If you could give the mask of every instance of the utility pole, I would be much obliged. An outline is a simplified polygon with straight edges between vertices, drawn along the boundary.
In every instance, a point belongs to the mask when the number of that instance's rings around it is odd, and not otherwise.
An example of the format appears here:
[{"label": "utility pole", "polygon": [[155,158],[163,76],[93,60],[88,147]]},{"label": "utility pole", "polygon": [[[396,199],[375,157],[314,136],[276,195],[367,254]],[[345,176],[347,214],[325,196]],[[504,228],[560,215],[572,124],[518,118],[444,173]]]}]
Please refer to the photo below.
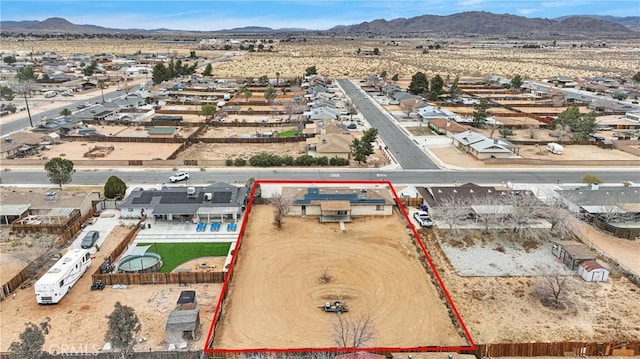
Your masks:
[{"label": "utility pole", "polygon": [[33,124],[32,119],[28,102],[27,97],[27,90],[23,91],[26,107],[28,115],[30,126],[31,127],[33,127]]}]

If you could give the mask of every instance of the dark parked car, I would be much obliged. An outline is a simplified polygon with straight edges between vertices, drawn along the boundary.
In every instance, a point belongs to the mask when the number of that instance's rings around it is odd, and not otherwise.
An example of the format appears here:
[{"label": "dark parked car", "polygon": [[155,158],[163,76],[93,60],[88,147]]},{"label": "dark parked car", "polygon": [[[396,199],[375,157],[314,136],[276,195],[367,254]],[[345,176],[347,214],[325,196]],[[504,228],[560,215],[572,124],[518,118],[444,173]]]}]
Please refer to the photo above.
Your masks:
[{"label": "dark parked car", "polygon": [[99,232],[97,231],[90,231],[88,232],[87,232],[81,243],[81,248],[87,249],[88,248],[92,247],[96,242],[99,237]]}]

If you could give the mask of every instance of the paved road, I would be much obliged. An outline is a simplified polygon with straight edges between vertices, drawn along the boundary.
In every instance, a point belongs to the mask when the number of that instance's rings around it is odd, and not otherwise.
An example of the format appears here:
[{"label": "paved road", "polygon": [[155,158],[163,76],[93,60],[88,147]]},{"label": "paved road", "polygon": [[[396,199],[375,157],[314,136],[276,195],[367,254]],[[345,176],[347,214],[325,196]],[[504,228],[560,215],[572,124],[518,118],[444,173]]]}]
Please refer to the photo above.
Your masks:
[{"label": "paved road", "polygon": [[[580,183],[583,176],[587,173],[598,176],[606,183],[621,183],[625,181],[640,182],[640,176],[635,169],[623,170],[591,169],[587,170],[528,170],[524,169],[506,170],[459,171],[447,170],[407,170],[397,171],[326,169],[320,170],[290,169],[259,169],[253,168],[237,169],[218,168],[205,171],[190,170],[190,180],[180,184],[205,184],[220,181],[230,183],[245,183],[249,178],[262,179],[280,179],[295,180],[378,181],[385,180],[400,184],[448,184],[473,182],[478,184],[525,183],[551,184],[556,183]],[[137,170],[125,169],[120,170],[108,169],[101,170],[89,169],[78,169],[73,176],[72,185],[104,185],[109,176],[116,175],[128,184],[155,185],[168,182],[168,177],[174,172],[169,169],[141,169]],[[0,172],[0,184],[5,185],[51,185],[44,170],[10,169],[12,170]]]},{"label": "paved road", "polygon": [[[42,118],[53,118],[58,117],[60,112],[63,108],[67,108],[73,111],[77,110],[76,105],[87,102],[93,104],[98,103],[102,103],[102,96],[100,92],[97,92],[97,95],[91,97],[79,99],[73,98],[62,98],[56,97],[53,101],[60,103],[59,107],[36,114],[33,114],[33,108],[32,111],[32,122],[36,127]],[[17,119],[0,125],[0,136],[4,136],[4,135],[30,127],[28,115],[26,111],[23,111],[23,116]],[[126,95],[122,92],[112,92],[103,94],[105,102],[108,102],[115,98]],[[131,87],[130,94],[140,89],[140,85],[136,85]]]},{"label": "paved road", "polygon": [[400,166],[405,169],[438,169],[439,167],[419,148],[417,144],[410,139],[401,129],[374,104],[372,99],[364,95],[352,82],[347,79],[339,79],[337,81],[347,95],[366,119],[372,127],[377,128],[380,137],[396,159]]}]

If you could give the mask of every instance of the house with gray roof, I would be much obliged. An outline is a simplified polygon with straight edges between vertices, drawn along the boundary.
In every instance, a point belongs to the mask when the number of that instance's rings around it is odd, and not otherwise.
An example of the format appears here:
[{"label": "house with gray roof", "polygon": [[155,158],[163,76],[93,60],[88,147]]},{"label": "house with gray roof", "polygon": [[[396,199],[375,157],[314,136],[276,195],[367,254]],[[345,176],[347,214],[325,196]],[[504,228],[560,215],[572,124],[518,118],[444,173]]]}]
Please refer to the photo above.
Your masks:
[{"label": "house with gray roof", "polygon": [[203,221],[207,221],[231,219],[236,220],[241,216],[248,201],[248,189],[221,182],[217,182],[208,186],[163,186],[160,190],[154,189],[145,190],[141,188],[136,188],[123,201],[120,205],[121,214],[122,218],[140,218],[144,216],[160,221],[174,221],[181,222],[192,221],[195,217]]},{"label": "house with gray roof", "polygon": [[395,204],[392,195],[388,189],[332,187],[283,187],[282,194],[293,201],[288,214],[303,216],[318,216],[321,222],[350,222],[354,216],[384,216],[391,215]]},{"label": "house with gray roof", "polygon": [[458,148],[473,155],[478,159],[499,158],[508,158],[517,153],[518,147],[504,140],[498,139],[492,139],[488,138],[483,135],[469,131],[464,132],[453,135],[453,144]]}]

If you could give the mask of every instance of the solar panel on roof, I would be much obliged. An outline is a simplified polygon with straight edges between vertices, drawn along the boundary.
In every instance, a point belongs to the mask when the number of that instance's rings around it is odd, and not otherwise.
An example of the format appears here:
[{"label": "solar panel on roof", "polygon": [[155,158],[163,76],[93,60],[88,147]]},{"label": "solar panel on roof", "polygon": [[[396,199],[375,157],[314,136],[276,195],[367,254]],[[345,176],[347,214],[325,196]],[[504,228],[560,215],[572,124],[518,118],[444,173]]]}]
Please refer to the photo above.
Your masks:
[{"label": "solar panel on roof", "polygon": [[230,192],[214,192],[213,195],[212,202],[215,203],[229,203],[233,194]]}]

